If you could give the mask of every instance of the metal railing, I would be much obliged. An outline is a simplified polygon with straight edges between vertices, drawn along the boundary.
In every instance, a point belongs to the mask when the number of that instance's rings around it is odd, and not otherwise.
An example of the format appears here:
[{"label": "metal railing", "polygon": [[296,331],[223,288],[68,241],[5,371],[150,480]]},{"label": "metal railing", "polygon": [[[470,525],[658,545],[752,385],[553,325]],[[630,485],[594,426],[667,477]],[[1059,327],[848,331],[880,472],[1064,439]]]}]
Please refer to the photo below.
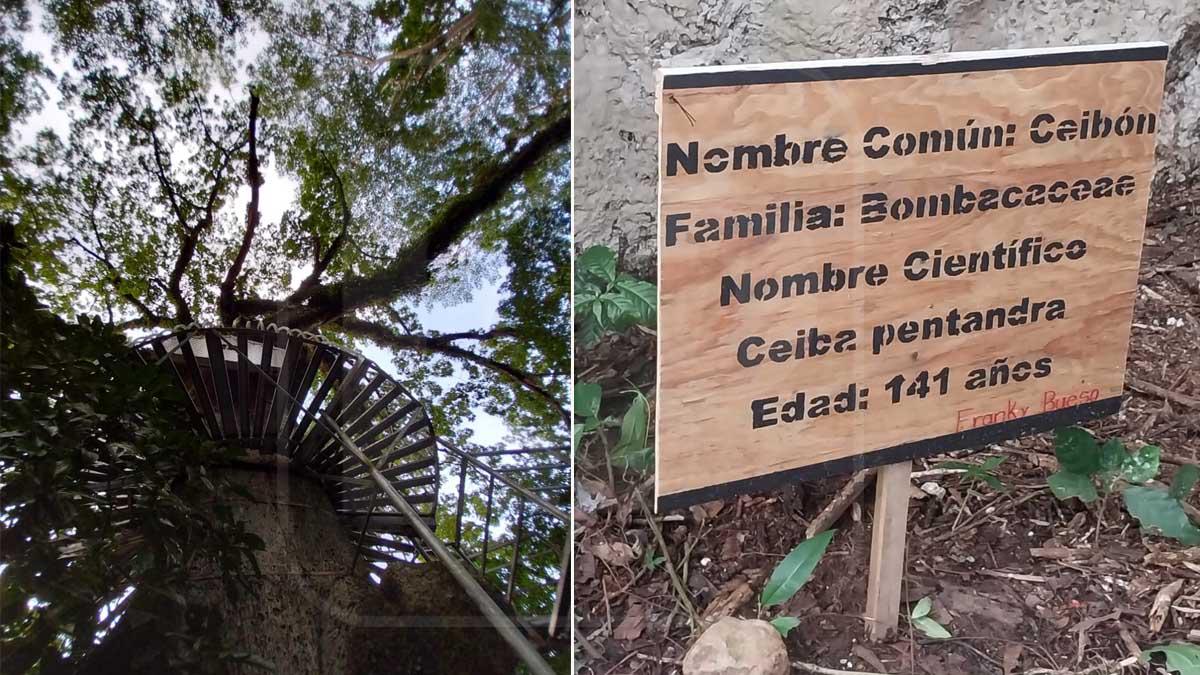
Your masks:
[{"label": "metal railing", "polygon": [[439,560],[533,673],[552,673],[542,654],[566,648],[570,553],[568,504],[570,480],[569,463],[551,460],[525,465],[513,457],[570,455],[564,447],[465,452],[435,435],[424,407],[382,369],[361,354],[327,343],[318,336],[273,326],[205,328],[188,326],[138,342],[134,350],[144,361],[158,364],[174,372],[190,403],[189,411],[197,428],[216,440],[284,457],[299,470],[323,481],[360,554],[377,566]]},{"label": "metal railing", "polygon": [[[515,620],[541,645],[565,644],[570,556],[568,510],[571,466],[547,458],[569,455],[569,449],[559,446],[469,452],[439,439],[439,451],[443,453],[443,485],[439,532],[477,576],[509,608]],[[532,458],[533,462],[499,464],[517,457]]]}]

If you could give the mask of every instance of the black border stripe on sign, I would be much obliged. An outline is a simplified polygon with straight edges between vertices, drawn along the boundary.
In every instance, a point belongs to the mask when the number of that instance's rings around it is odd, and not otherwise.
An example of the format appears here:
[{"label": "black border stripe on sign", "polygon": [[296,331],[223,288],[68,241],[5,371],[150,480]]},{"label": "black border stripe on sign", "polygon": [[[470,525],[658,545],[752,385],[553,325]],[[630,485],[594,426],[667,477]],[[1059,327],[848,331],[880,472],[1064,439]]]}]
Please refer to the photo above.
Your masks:
[{"label": "black border stripe on sign", "polygon": [[691,89],[710,87],[789,83],[959,73],[1039,67],[1064,66],[1117,62],[1166,60],[1168,53],[1166,44],[1124,48],[1033,53],[1024,55],[1001,56],[947,61],[868,64],[737,70],[668,74],[663,77],[663,90]]},{"label": "black border stripe on sign", "polygon": [[903,444],[871,452],[798,468],[677,493],[660,495],[657,500],[657,511],[671,510],[734,495],[765,491],[802,480],[811,480],[846,474],[869,467],[894,463],[908,459],[922,458],[954,450],[979,449],[984,445],[1012,439],[1026,434],[1040,432],[1117,413],[1122,403],[1122,396],[1117,396],[1072,407],[979,428]]}]

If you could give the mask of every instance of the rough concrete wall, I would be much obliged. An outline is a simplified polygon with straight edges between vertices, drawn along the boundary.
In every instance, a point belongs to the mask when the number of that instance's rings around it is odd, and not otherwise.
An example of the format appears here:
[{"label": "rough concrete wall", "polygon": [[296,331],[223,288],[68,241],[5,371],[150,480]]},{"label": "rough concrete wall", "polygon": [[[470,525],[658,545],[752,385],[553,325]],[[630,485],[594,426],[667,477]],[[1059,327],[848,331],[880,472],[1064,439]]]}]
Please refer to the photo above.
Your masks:
[{"label": "rough concrete wall", "polygon": [[[237,652],[246,653],[288,675],[354,675],[470,673],[476,675],[509,675],[516,669],[516,656],[444,567],[435,563],[391,566],[386,572],[375,568],[383,582],[375,586],[366,577],[369,562],[356,556],[356,547],[319,482],[264,463],[262,467],[211,469],[245,488],[249,497],[231,494],[226,503],[266,547],[256,555],[261,577],[245,568],[247,586],[236,599],[226,594],[218,560],[200,560],[193,566],[188,587],[182,590],[195,612],[209,613],[216,635]],[[163,663],[144,664],[142,644],[163,639],[163,632],[175,628],[144,616],[123,619],[114,638],[106,641],[103,654],[82,671],[86,675],[165,672]],[[221,672],[227,675],[258,675],[265,670],[253,663],[229,662]],[[157,596],[147,596],[144,602],[157,603]]]},{"label": "rough concrete wall", "polygon": [[654,262],[657,126],[654,73],[657,67],[755,63],[841,57],[873,56],[1162,40],[1172,45],[1167,87],[1159,134],[1160,163],[1159,182],[1189,180],[1200,165],[1200,0],[795,0],[787,3],[761,0],[576,0],[575,59],[575,232],[578,245],[606,244],[621,252],[625,268],[648,273]]}]

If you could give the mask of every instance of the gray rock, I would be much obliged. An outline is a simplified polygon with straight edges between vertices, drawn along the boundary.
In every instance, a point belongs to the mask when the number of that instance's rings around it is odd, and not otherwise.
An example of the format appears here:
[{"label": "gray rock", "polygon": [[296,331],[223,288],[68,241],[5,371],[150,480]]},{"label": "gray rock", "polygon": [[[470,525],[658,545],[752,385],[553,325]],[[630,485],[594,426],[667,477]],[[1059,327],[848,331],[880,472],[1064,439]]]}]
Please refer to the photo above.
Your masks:
[{"label": "gray rock", "polygon": [[782,637],[769,623],[759,620],[747,620],[728,617],[721,619],[705,631],[685,655],[682,666],[683,675],[787,675],[790,669],[787,652]]},{"label": "gray rock", "polygon": [[657,67],[777,62],[840,57],[857,57],[1160,40],[1172,45],[1159,132],[1159,169],[1156,185],[1183,180],[1200,168],[1200,0],[812,0],[781,2],[762,0],[660,0],[652,3],[623,0],[577,0],[575,36],[575,233],[580,246],[603,243],[622,254],[622,267],[653,277],[655,248],[657,124],[654,73]]}]

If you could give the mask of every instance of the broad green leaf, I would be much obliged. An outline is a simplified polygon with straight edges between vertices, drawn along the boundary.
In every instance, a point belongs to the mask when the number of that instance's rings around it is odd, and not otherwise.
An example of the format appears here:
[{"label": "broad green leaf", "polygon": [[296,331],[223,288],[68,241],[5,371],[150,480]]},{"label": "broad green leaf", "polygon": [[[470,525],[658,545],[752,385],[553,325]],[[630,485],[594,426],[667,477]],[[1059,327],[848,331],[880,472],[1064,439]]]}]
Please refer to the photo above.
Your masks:
[{"label": "broad green leaf", "polygon": [[1128,456],[1122,467],[1122,472],[1126,481],[1133,484],[1141,484],[1152,479],[1158,474],[1161,450],[1158,446],[1148,445],[1140,449],[1132,455]]},{"label": "broad green leaf", "polygon": [[640,392],[636,392],[634,399],[622,420],[620,437],[611,458],[625,468],[640,470],[647,469],[653,456],[653,449],[647,446],[647,439],[649,416],[649,408],[648,401]]},{"label": "broad green leaf", "polygon": [[581,442],[584,433],[584,429],[583,425],[577,423],[573,425],[573,446],[578,448]]},{"label": "broad green leaf", "polygon": [[585,347],[590,347],[600,340],[603,334],[603,329],[599,323],[591,313],[589,304],[589,312],[580,318],[576,325],[575,333],[575,337],[578,343]]},{"label": "broad green leaf", "polygon": [[1200,545],[1200,529],[1192,523],[1179,500],[1166,491],[1150,487],[1132,486],[1124,490],[1123,495],[1127,511],[1141,522],[1143,530],[1175,539],[1188,546]]},{"label": "broad green leaf", "polygon": [[1055,497],[1061,500],[1065,500],[1076,497],[1085,503],[1089,503],[1098,499],[1097,490],[1088,476],[1070,472],[1064,469],[1048,477],[1048,484]]},{"label": "broad green leaf", "polygon": [[1194,465],[1185,464],[1180,466],[1174,475],[1170,487],[1170,495],[1175,498],[1181,500],[1185,500],[1190,493],[1200,475],[1200,468]]},{"label": "broad green leaf", "polygon": [[1092,435],[1084,429],[1077,427],[1061,428],[1056,431],[1055,446],[1055,454],[1058,459],[1062,469],[1070,473],[1090,476],[1096,473],[1100,468],[1100,456],[1099,447]]},{"label": "broad green leaf", "polygon": [[913,620],[927,616],[931,608],[932,604],[930,598],[927,596],[921,598],[913,608],[911,611],[911,617]]},{"label": "broad green leaf", "polygon": [[654,449],[651,445],[638,450],[628,450],[614,451],[612,458],[613,461],[618,467],[640,472],[646,472],[653,468],[654,462]]},{"label": "broad green leaf", "polygon": [[797,618],[789,616],[781,616],[771,620],[770,623],[783,637],[786,637],[790,631],[799,626],[800,622]]},{"label": "broad green leaf", "polygon": [[826,550],[836,530],[829,530],[802,542],[793,549],[777,566],[762,591],[761,602],[764,607],[768,607],[781,604],[790,599],[810,578],[814,569]]},{"label": "broad green leaf", "polygon": [[1172,643],[1170,644],[1154,646],[1141,652],[1140,661],[1144,663],[1150,662],[1151,656],[1155,654],[1160,654],[1164,656],[1166,661],[1165,665],[1168,670],[1180,675],[1200,675],[1200,646],[1183,643]]},{"label": "broad green leaf", "polygon": [[604,310],[603,321],[606,328],[617,331],[623,330],[634,323],[636,319],[636,308],[632,299],[617,291],[603,294],[599,299]]},{"label": "broad green leaf", "polygon": [[599,411],[602,395],[602,389],[599,384],[586,382],[577,382],[574,387],[573,400],[573,410],[575,415],[586,418],[596,417]]},{"label": "broad green leaf", "polygon": [[626,301],[630,316],[633,323],[652,327],[656,325],[657,294],[656,285],[630,277],[622,276],[617,283],[616,288]]},{"label": "broad green leaf", "polygon": [[947,639],[952,637],[948,630],[935,620],[926,616],[926,617],[917,618],[912,620],[912,625],[929,638],[940,639]]},{"label": "broad green leaf", "polygon": [[1100,447],[1100,470],[1113,471],[1121,468],[1128,462],[1128,456],[1123,442],[1117,438],[1111,438]]},{"label": "broad green leaf", "polygon": [[596,245],[587,249],[575,259],[576,274],[584,277],[603,281],[607,284],[611,284],[616,278],[616,255],[612,250],[600,245]]}]

